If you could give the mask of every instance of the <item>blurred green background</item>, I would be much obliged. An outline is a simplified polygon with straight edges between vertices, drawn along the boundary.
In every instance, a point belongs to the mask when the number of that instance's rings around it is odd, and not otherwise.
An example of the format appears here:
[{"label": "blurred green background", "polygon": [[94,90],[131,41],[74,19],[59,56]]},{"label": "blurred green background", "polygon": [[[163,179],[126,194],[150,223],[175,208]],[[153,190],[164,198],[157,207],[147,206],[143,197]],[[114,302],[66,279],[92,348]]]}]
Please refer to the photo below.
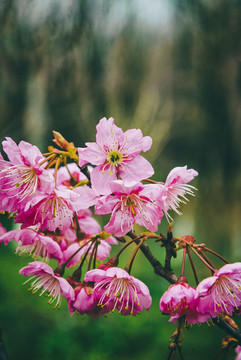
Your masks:
[{"label": "blurred green background", "polygon": [[[153,146],[145,156],[153,165],[156,172],[153,178],[164,181],[172,167],[186,165],[199,171],[199,177],[192,183],[200,190],[190,203],[181,209],[184,213],[181,218],[175,217],[174,234],[178,236],[193,234],[200,243],[205,243],[232,261],[241,261],[241,208],[240,138],[241,130],[241,0],[11,0],[0,0],[0,140],[9,135],[18,143],[22,139],[37,145],[44,153],[52,138],[52,129],[61,132],[66,139],[74,142],[76,146],[84,146],[85,141],[95,141],[96,126],[100,118],[114,116],[116,124],[124,130],[138,128],[153,138]],[[115,313],[96,320],[76,315],[70,318],[65,301],[60,310],[53,310],[44,299],[29,294],[26,287],[21,286],[22,278],[17,273],[30,259],[14,255],[14,243],[0,248],[0,324],[9,360],[64,360],[85,359],[89,360],[166,359],[168,352],[168,340],[175,328],[159,311],[159,299],[169,284],[155,275],[143,256],[138,254],[132,273],[147,284],[153,298],[151,310],[135,317],[123,317]],[[204,324],[200,329],[196,326],[186,331],[183,352],[185,359],[214,359],[224,335],[222,331]],[[160,261],[165,257],[159,245],[150,243],[151,247]],[[172,263],[175,270],[180,272],[180,259]],[[166,232],[167,222],[163,220],[159,232]],[[2,216],[3,224],[11,228],[6,216]],[[187,272],[188,279],[193,284],[193,277]],[[204,276],[210,275],[201,266]],[[230,352],[228,359],[234,358],[234,354]]]}]

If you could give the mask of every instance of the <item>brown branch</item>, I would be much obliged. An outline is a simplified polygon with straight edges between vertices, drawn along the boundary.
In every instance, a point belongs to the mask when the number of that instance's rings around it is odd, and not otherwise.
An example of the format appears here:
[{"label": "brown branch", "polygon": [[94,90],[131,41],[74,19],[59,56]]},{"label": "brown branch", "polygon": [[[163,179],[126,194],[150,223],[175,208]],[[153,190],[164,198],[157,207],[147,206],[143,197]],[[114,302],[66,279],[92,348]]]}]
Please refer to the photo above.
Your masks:
[{"label": "brown branch", "polygon": [[226,321],[219,317],[220,318],[213,318],[212,320],[219,328],[223,330],[234,338],[238,341],[239,345],[241,345],[241,333],[239,329],[236,329],[232,326],[226,322]]},{"label": "brown branch", "polygon": [[90,188],[91,186],[90,177],[90,173],[88,169],[87,165],[85,165],[80,168],[80,169],[82,173],[86,176],[89,181],[89,183],[87,184]]},{"label": "brown branch", "polygon": [[[173,284],[177,282],[177,278],[174,272],[170,268],[168,269],[163,267],[161,263],[155,258],[147,244],[143,243],[140,247],[141,250],[144,255],[153,267],[154,269],[154,273],[166,279],[169,283]],[[135,241],[137,245],[140,243],[139,237],[132,231],[130,231],[127,235],[132,239],[136,239]]]},{"label": "brown branch", "polygon": [[[141,250],[144,255],[153,267],[154,269],[154,273],[161,277],[162,277],[168,281],[169,283],[174,284],[177,282],[177,278],[173,270],[167,270],[167,268],[164,268],[160,262],[155,258],[147,244],[143,243],[140,247]],[[241,333],[239,329],[236,329],[226,322],[226,321],[219,317],[220,318],[213,318],[212,321],[221,329],[236,339],[241,346]],[[127,234],[131,239],[135,239],[136,244],[138,245],[141,241],[137,235],[134,231],[131,231]]]}]

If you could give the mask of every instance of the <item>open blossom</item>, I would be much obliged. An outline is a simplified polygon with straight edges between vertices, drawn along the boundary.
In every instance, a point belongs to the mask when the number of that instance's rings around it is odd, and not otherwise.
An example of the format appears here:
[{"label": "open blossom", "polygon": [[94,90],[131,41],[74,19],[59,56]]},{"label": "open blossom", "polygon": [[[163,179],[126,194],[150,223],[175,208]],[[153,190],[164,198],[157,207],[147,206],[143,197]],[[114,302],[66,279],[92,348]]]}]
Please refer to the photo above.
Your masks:
[{"label": "open blossom", "polygon": [[165,314],[170,314],[171,316],[170,321],[176,323],[178,318],[185,315],[185,319],[187,323],[195,324],[198,322],[205,322],[211,316],[208,314],[201,314],[197,312],[196,307],[197,302],[195,298],[196,292],[195,288],[191,287],[186,283],[181,282],[170,286],[166,292],[163,295],[160,300],[160,310]]},{"label": "open blossom", "polygon": [[124,182],[121,180],[117,180],[112,182],[110,186],[111,190],[114,195],[103,196],[97,201],[95,209],[95,214],[103,214],[112,213],[111,218],[109,223],[104,227],[105,231],[112,233],[117,236],[123,236],[133,229],[134,222],[144,227],[151,231],[156,231],[163,215],[162,210],[155,204],[152,185],[144,185],[140,183],[132,182]]},{"label": "open blossom", "polygon": [[96,297],[98,306],[105,308],[107,312],[116,310],[123,315],[135,315],[144,309],[149,310],[152,300],[147,286],[142,282],[129,274],[123,269],[115,267],[111,267],[106,270],[98,269],[91,270],[86,273],[84,281],[87,282],[94,282],[94,293]]},{"label": "open blossom", "polygon": [[170,171],[164,184],[165,185],[159,185],[160,193],[159,197],[157,201],[159,205],[163,210],[167,218],[173,220],[167,211],[171,210],[175,211],[179,215],[183,214],[178,210],[180,203],[184,203],[188,202],[186,195],[194,196],[193,190],[197,190],[193,186],[188,184],[194,177],[198,175],[198,172],[192,169],[187,169],[187,165],[182,167],[176,167]]},{"label": "open blossom", "polygon": [[15,211],[23,208],[28,204],[29,204],[34,195],[41,193],[50,193],[54,186],[54,179],[52,174],[41,166],[41,162],[45,159],[38,148],[24,141],[21,141],[18,146],[11,138],[7,138],[2,144],[4,150],[8,156],[9,161],[6,161],[0,158],[0,186],[1,190],[0,203],[1,210],[6,211]]},{"label": "open blossom", "polygon": [[71,285],[63,278],[54,273],[53,269],[48,265],[42,262],[38,261],[33,261],[35,262],[30,263],[25,267],[20,270],[19,273],[25,276],[31,276],[31,278],[24,283],[26,283],[35,278],[35,280],[31,283],[30,288],[34,294],[41,289],[39,296],[47,293],[49,297],[49,303],[51,304],[56,301],[55,307],[60,307],[62,295],[66,298],[68,302],[74,301],[75,297],[74,291]]},{"label": "open blossom", "polygon": [[46,227],[49,231],[54,231],[58,228],[62,230],[68,229],[72,223],[74,211],[78,211],[82,208],[83,209],[95,204],[97,197],[95,193],[87,185],[73,190],[66,189],[64,190],[55,190],[50,194],[44,197],[39,197],[39,201],[27,211],[21,212],[15,217],[15,222],[24,224],[21,226],[25,227],[33,225],[39,225],[42,231],[44,231]]},{"label": "open blossom", "polygon": [[59,245],[59,244],[50,237],[43,234],[39,233],[32,229],[20,229],[15,236],[15,240],[19,242],[16,252],[22,253],[26,253],[33,256],[35,259],[40,257],[44,260],[45,258],[48,263],[50,258],[54,258],[58,260],[62,260],[63,254]]},{"label": "open blossom", "polygon": [[96,128],[97,128],[96,143],[86,143],[87,148],[78,148],[79,160],[79,165],[82,166],[87,163],[90,163],[97,166],[91,171],[91,182],[94,189],[99,193],[105,195],[110,194],[110,183],[118,177],[119,175],[121,179],[131,181],[139,181],[144,179],[153,175],[154,171],[151,165],[146,159],[139,155],[141,151],[146,152],[151,147],[152,139],[148,136],[143,137],[143,135],[140,129],[132,129],[125,132],[114,124],[114,118],[102,118]]},{"label": "open blossom", "polygon": [[218,313],[223,313],[228,315],[232,315],[235,310],[240,311],[241,303],[241,262],[230,264],[225,265],[216,273],[212,276],[207,278],[200,282],[197,288],[197,296],[198,304],[197,309],[202,313],[209,313],[213,317],[217,317]]},{"label": "open blossom", "polygon": [[16,252],[22,253],[26,253],[35,258],[40,257],[48,262],[50,258],[54,258],[60,261],[62,259],[63,255],[59,244],[50,237],[43,234],[39,233],[32,229],[18,229],[10,231],[0,235],[0,243],[3,242],[6,246],[10,241],[15,240],[18,244],[18,248],[17,246]]}]

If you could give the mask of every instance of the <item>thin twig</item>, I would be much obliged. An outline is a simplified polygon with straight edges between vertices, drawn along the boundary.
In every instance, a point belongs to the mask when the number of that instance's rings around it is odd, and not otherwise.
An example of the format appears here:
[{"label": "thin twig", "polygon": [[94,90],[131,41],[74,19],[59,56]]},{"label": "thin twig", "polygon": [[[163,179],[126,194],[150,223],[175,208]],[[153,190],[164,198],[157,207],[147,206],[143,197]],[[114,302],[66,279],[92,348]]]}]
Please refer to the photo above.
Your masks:
[{"label": "thin twig", "polygon": [[231,263],[219,254],[212,250],[206,247],[204,247],[204,250],[209,252],[216,256],[226,263],[227,264]]},{"label": "thin twig", "polygon": [[[148,260],[153,267],[154,269],[154,273],[166,279],[169,283],[174,284],[177,282],[177,278],[175,274],[172,270],[167,271],[162,265],[154,256],[150,250],[147,244],[143,243],[140,247],[141,250],[144,255]],[[137,245],[141,242],[140,241],[134,231],[130,231],[127,235],[131,238],[134,239]]]},{"label": "thin twig", "polygon": [[187,246],[187,251],[191,265],[194,276],[196,283],[197,286],[199,283],[198,277],[196,271],[193,260],[191,255],[189,246]]}]

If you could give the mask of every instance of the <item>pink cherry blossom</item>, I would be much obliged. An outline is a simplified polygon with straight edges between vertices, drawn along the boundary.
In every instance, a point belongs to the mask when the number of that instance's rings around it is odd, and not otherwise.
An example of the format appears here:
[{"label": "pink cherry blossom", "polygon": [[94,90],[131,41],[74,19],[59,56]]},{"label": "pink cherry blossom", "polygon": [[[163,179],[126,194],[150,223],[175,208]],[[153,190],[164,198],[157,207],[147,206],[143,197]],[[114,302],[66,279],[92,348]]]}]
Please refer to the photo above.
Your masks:
[{"label": "pink cherry blossom", "polygon": [[62,251],[58,243],[50,237],[43,234],[37,232],[33,229],[30,229],[18,229],[3,233],[0,237],[0,243],[3,242],[6,246],[10,241],[14,240],[18,242],[18,246],[16,252],[22,253],[26,253],[35,258],[40,257],[48,262],[50,258],[54,258],[60,261],[62,259],[63,255]]},{"label": "pink cherry blossom", "polygon": [[94,293],[98,302],[98,306],[105,308],[107,312],[116,310],[123,315],[135,315],[144,309],[149,310],[152,300],[147,286],[142,282],[129,274],[123,269],[115,267],[111,267],[106,270],[98,269],[91,270],[86,273],[84,281],[87,282],[94,282]]},{"label": "pink cherry blossom", "polygon": [[238,345],[235,350],[235,351],[237,355],[235,358],[235,360],[241,360],[241,346],[239,345]]},{"label": "pink cherry blossom", "polygon": [[23,229],[18,231],[15,236],[15,240],[19,242],[16,252],[22,253],[26,253],[32,256],[36,259],[41,256],[42,260],[46,259],[47,262],[49,262],[50,258],[54,258],[58,260],[62,260],[63,254],[59,245],[59,244],[50,237],[43,234],[39,233],[32,229]]},{"label": "pink cherry blossom", "polygon": [[177,167],[171,170],[167,177],[166,181],[164,185],[159,185],[159,192],[160,192],[157,203],[163,210],[167,218],[173,220],[167,211],[171,210],[175,211],[179,215],[183,214],[177,209],[180,207],[180,203],[184,203],[188,202],[186,195],[194,196],[193,190],[197,190],[193,186],[188,184],[194,177],[198,175],[198,172],[192,169],[187,169],[187,165],[182,167]]},{"label": "pink cherry blossom", "polygon": [[50,231],[54,231],[58,228],[61,230],[65,230],[69,228],[72,222],[74,211],[78,211],[82,208],[84,209],[91,205],[95,204],[97,197],[93,191],[87,186],[86,186],[72,190],[67,189],[63,190],[55,190],[50,194],[44,197],[39,197],[39,201],[27,211],[21,212],[15,217],[15,223],[23,223],[22,227],[27,227],[33,225],[39,225],[42,231],[44,231],[46,227]]},{"label": "pink cherry blossom", "polygon": [[75,300],[70,308],[70,310],[71,316],[74,311],[78,311],[81,314],[86,314],[90,316],[91,317],[95,318],[101,315],[100,309],[101,308],[97,307],[96,298],[93,289],[89,284],[85,283],[75,288]]},{"label": "pink cherry blossom", "polygon": [[1,197],[0,195],[1,210],[10,211],[15,211],[24,207],[29,204],[34,195],[41,193],[47,193],[51,192],[54,186],[54,179],[51,173],[41,166],[41,162],[45,159],[37,147],[23,141],[21,141],[18,146],[11,138],[7,138],[2,144],[4,150],[8,156],[9,161],[6,161],[0,158],[0,177]]},{"label": "pink cherry blossom", "polygon": [[211,277],[209,277],[200,282],[197,288],[197,292],[196,297],[198,301],[197,309],[202,313],[209,313],[213,317],[217,317],[220,312],[225,314],[232,315],[234,311],[238,310],[239,312],[241,305],[241,262],[230,264],[225,265]]},{"label": "pink cherry blossom", "polygon": [[32,291],[32,293],[36,293],[37,291],[41,289],[39,296],[43,295],[43,294],[47,293],[49,297],[49,303],[51,304],[56,301],[55,307],[60,307],[62,295],[66,298],[68,302],[74,301],[75,297],[74,291],[71,285],[63,278],[54,273],[53,269],[48,265],[42,262],[38,261],[33,261],[35,262],[30,263],[19,271],[19,274],[23,274],[25,276],[31,276],[31,278],[24,283],[26,283],[33,279],[33,276],[37,278],[31,283],[30,288]]},{"label": "pink cherry blossom", "polygon": [[171,316],[170,321],[176,323],[178,318],[185,315],[185,319],[187,323],[195,324],[198,322],[205,322],[211,316],[207,314],[201,314],[196,311],[196,301],[195,296],[196,292],[195,288],[191,287],[186,283],[181,282],[170,286],[166,292],[163,295],[160,300],[160,310],[165,314],[170,314]]},{"label": "pink cherry blossom", "polygon": [[139,155],[141,151],[146,151],[150,149],[153,140],[148,136],[143,137],[141,130],[137,129],[132,129],[125,132],[114,124],[114,118],[102,118],[96,128],[97,128],[96,143],[86,143],[87,148],[78,148],[79,158],[79,165],[82,166],[87,163],[90,163],[96,166],[91,173],[91,182],[93,187],[98,193],[106,195],[111,193],[109,184],[119,176],[121,179],[131,181],[139,181],[153,175],[154,171],[151,165],[146,159]]},{"label": "pink cherry blossom", "polygon": [[154,200],[155,196],[153,196],[153,189],[152,185],[144,185],[140,183],[132,182],[124,182],[121,180],[116,180],[111,183],[110,187],[113,195],[104,196],[97,201],[95,208],[95,214],[103,214],[112,213],[111,218],[109,223],[104,228],[108,233],[112,233],[117,236],[123,236],[133,229],[134,222],[144,227],[151,231],[156,231],[163,215],[162,211],[156,204]]},{"label": "pink cherry blossom", "polygon": [[12,230],[7,232],[6,231],[0,235],[0,243],[4,243],[6,246],[10,241],[15,240],[15,238],[17,235],[19,230],[17,228],[16,230]]}]

